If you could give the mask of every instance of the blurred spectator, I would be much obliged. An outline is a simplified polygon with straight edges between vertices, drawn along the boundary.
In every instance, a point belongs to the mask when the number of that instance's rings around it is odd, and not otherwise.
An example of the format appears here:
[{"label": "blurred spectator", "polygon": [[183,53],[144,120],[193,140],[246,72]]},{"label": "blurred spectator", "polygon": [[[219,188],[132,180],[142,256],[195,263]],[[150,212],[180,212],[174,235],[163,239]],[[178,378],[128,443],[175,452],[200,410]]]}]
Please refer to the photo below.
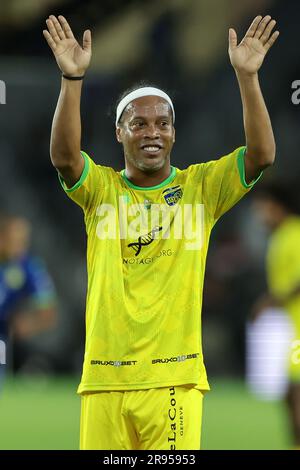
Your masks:
[{"label": "blurred spectator", "polygon": [[[289,385],[286,398],[290,413],[295,445],[300,449],[300,355],[299,351],[300,337],[300,252],[299,248],[300,234],[300,219],[297,198],[290,189],[292,185],[288,188],[282,185],[270,184],[256,194],[255,208],[259,216],[271,232],[267,254],[266,262],[268,286],[268,292],[259,299],[254,310],[255,318],[259,317],[265,309],[271,306],[282,306],[290,317],[294,331],[294,339],[291,344],[289,363]],[[279,342],[283,339],[279,336]]]},{"label": "blurred spectator", "polygon": [[[30,254],[29,250],[31,229],[29,221],[20,217],[3,214],[0,218],[0,339],[6,343],[12,334],[16,339],[24,340],[55,326],[56,318],[56,297],[53,284],[41,260]],[[2,374],[5,366],[1,365]]]}]

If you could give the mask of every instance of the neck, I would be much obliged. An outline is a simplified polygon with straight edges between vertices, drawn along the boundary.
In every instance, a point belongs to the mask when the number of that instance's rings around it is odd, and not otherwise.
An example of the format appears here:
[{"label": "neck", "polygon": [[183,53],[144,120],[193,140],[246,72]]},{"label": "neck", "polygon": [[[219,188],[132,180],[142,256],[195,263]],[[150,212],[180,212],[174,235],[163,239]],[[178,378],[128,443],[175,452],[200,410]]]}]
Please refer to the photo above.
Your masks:
[{"label": "neck", "polygon": [[126,163],[125,172],[126,176],[130,182],[137,186],[144,187],[150,187],[158,185],[168,178],[171,173],[171,167],[170,162],[166,162],[166,163],[161,169],[154,171],[143,171],[131,166]]},{"label": "neck", "polygon": [[292,213],[291,213],[284,211],[279,215],[278,216],[276,222],[274,225],[274,228],[275,230],[281,226],[288,218],[292,216]]}]

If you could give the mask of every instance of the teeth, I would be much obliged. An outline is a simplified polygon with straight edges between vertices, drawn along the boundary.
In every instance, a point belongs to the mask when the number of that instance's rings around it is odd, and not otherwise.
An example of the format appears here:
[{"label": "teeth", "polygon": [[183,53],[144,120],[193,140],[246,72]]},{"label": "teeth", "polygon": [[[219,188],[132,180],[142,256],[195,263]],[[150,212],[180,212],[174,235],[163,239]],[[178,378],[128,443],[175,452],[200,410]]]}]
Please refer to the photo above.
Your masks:
[{"label": "teeth", "polygon": [[151,151],[149,152],[160,150],[160,148],[156,146],[148,146],[143,148],[145,149],[143,150]]}]

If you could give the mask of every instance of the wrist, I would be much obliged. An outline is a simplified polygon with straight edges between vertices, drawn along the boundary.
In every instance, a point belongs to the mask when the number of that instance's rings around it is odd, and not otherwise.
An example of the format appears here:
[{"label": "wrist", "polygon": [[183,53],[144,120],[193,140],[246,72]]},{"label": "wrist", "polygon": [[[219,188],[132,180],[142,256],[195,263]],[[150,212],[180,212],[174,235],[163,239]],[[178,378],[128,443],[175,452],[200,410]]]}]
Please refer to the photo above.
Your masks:
[{"label": "wrist", "polygon": [[243,70],[234,68],[235,72],[236,75],[238,79],[248,80],[251,81],[251,80],[253,81],[258,79],[258,72],[250,72]]},{"label": "wrist", "polygon": [[84,72],[83,74],[68,74],[62,73],[62,77],[67,80],[74,81],[79,80],[83,80],[85,76]]}]

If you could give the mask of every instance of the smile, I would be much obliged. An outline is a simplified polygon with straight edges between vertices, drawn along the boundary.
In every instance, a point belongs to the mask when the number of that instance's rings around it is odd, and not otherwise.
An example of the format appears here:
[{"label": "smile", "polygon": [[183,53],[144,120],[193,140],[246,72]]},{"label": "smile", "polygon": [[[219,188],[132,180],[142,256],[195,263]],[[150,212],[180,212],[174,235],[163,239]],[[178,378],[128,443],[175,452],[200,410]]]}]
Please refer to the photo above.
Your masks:
[{"label": "smile", "polygon": [[161,147],[159,146],[143,146],[142,149],[143,150],[149,153],[158,153],[161,149]]}]

